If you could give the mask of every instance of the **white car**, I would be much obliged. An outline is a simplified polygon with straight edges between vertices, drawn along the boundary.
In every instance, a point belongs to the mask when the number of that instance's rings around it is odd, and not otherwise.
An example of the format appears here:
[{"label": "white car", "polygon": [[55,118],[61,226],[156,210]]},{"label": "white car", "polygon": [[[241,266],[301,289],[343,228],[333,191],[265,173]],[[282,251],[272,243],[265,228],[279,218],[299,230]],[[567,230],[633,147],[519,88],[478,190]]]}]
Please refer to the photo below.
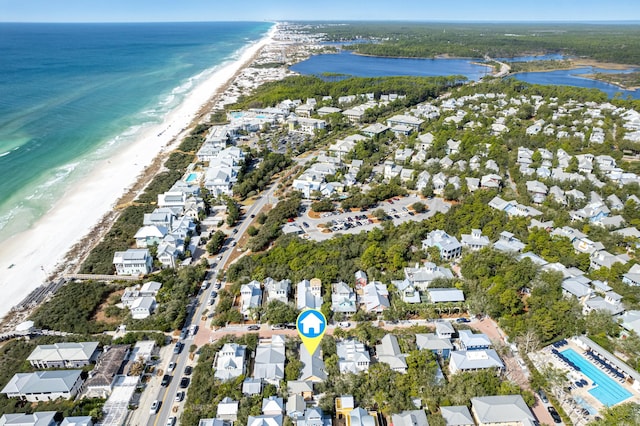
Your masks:
[{"label": "white car", "polygon": [[177,420],[176,417],[172,417],[174,416],[170,417],[169,417],[166,424],[168,426],[173,426],[175,425]]},{"label": "white car", "polygon": [[153,415],[157,414],[159,408],[161,403],[159,400],[154,400],[151,405],[150,410],[150,414]]},{"label": "white car", "polygon": [[339,322],[338,325],[341,328],[347,328],[351,326],[350,322]]},{"label": "white car", "polygon": [[174,362],[170,362],[170,363],[167,368],[167,372],[171,372],[175,369],[176,365],[176,363]]}]

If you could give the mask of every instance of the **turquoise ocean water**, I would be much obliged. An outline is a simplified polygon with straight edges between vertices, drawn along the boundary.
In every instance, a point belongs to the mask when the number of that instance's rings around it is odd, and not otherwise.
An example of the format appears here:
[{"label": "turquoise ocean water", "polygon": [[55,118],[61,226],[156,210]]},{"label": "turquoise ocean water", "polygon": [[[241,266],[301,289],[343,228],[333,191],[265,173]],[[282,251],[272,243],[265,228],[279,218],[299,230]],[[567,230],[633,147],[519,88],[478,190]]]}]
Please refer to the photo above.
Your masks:
[{"label": "turquoise ocean water", "polygon": [[28,227],[45,214],[71,184],[81,179],[97,161],[108,157],[116,150],[131,142],[144,127],[157,124],[189,94],[199,81],[207,77],[221,64],[237,58],[240,50],[263,36],[271,27],[270,23],[245,22],[217,23],[97,24],[0,24],[0,241]]}]

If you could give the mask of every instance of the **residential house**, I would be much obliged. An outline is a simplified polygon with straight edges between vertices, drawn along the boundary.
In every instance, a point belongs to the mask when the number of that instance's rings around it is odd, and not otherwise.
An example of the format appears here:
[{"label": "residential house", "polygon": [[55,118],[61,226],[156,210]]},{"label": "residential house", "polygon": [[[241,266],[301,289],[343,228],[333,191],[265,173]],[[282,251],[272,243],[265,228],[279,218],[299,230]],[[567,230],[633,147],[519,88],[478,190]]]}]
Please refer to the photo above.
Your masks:
[{"label": "residential house", "polygon": [[405,115],[395,115],[387,120],[387,126],[392,127],[399,127],[404,126],[408,127],[412,131],[419,131],[420,126],[424,123],[424,120],[418,118],[413,116]]},{"label": "residential house", "polygon": [[355,408],[349,413],[347,421],[347,425],[352,426],[377,426],[377,419],[367,411],[360,407]]},{"label": "residential house", "polygon": [[590,267],[593,269],[608,268],[610,269],[614,263],[619,263],[626,264],[628,259],[623,256],[625,255],[614,255],[604,250],[602,250],[592,254],[590,258]]},{"label": "residential house", "polygon": [[252,315],[252,310],[257,308],[261,306],[262,302],[262,293],[261,286],[259,282],[255,280],[243,285],[242,284],[240,293],[241,297],[241,312],[245,319],[249,319]]},{"label": "residential house", "polygon": [[331,297],[332,303],[331,310],[336,313],[341,313],[348,316],[353,314],[357,311],[356,300],[356,294],[345,282],[340,282],[332,285],[332,293]]},{"label": "residential house", "polygon": [[412,410],[410,411],[404,411],[398,414],[392,414],[392,422],[393,426],[429,426],[425,410]]},{"label": "residential house", "polygon": [[407,364],[406,359],[408,355],[401,352],[397,338],[391,334],[386,334],[381,340],[380,344],[376,346],[376,355],[379,362],[388,364],[393,371],[402,373],[406,373],[407,369]]},{"label": "residential house", "polygon": [[426,350],[430,351],[435,355],[440,357],[444,359],[448,359],[451,351],[453,350],[453,345],[450,339],[446,338],[442,338],[438,337],[435,333],[428,333],[424,334],[416,334],[416,345],[419,350]]},{"label": "residential house", "polygon": [[509,252],[519,252],[523,250],[525,246],[519,239],[515,238],[513,234],[507,231],[502,231],[499,238],[493,245],[493,248],[500,251]]},{"label": "residential house", "polygon": [[239,406],[239,402],[232,399],[228,397],[224,397],[218,404],[217,408],[216,417],[221,420],[226,421],[235,422],[237,421]]},{"label": "residential house", "polygon": [[177,215],[170,209],[164,208],[156,208],[152,213],[148,213],[144,214],[143,219],[143,226],[154,226],[163,227],[167,229],[171,229],[173,221]]},{"label": "residential house", "polygon": [[30,364],[35,368],[56,368],[60,369],[67,368],[80,368],[95,362],[99,354],[98,348],[99,342],[81,342],[79,343],[57,343],[49,345],[38,345],[27,358]]},{"label": "residential house", "polygon": [[489,349],[493,346],[488,336],[482,333],[478,333],[474,334],[471,330],[459,330],[459,337],[460,347],[464,350],[470,351],[475,350],[480,350]]},{"label": "residential house", "polygon": [[356,290],[358,290],[362,289],[367,285],[368,281],[367,274],[363,271],[359,270],[355,272],[355,286]]},{"label": "residential house", "polygon": [[291,281],[287,279],[279,281],[277,281],[269,277],[265,279],[264,285],[267,296],[267,303],[272,301],[277,300],[283,303],[288,303],[288,296],[290,289]]},{"label": "residential house", "polygon": [[321,355],[321,351],[316,350],[313,355],[310,354],[305,346],[301,345],[299,350],[300,360],[302,362],[303,366],[301,370],[299,380],[304,382],[315,383],[323,382],[328,378],[326,368]]},{"label": "residential house", "polygon": [[287,381],[287,389],[289,395],[297,395],[302,396],[304,400],[309,400],[313,399],[314,391],[313,386],[313,382],[307,381],[295,380]]},{"label": "residential house", "polygon": [[296,426],[332,426],[331,416],[325,416],[322,410],[318,407],[310,407],[306,409],[303,418],[298,420]]},{"label": "residential house", "polygon": [[115,267],[117,275],[145,275],[151,272],[153,263],[153,259],[148,249],[127,249],[129,250],[115,252],[113,259],[113,263]]},{"label": "residential house", "polygon": [[482,235],[482,231],[478,229],[472,229],[470,234],[461,234],[461,241],[463,246],[468,248],[471,250],[479,250],[485,247],[489,246],[490,242],[488,237]]},{"label": "residential house", "polygon": [[502,183],[502,176],[495,174],[488,174],[482,176],[480,180],[480,187],[484,189],[497,189],[501,187]]},{"label": "residential house", "polygon": [[283,416],[281,415],[272,416],[266,415],[262,415],[258,416],[249,416],[247,422],[247,426],[282,426],[283,422]]},{"label": "residential house", "polygon": [[134,319],[143,319],[147,318],[156,310],[157,304],[155,298],[147,296],[137,297],[131,304],[129,308],[130,308],[131,317]]},{"label": "residential house", "polygon": [[392,280],[392,282],[396,287],[403,301],[410,304],[421,303],[421,299],[420,292],[412,282],[407,279],[403,280]]},{"label": "residential house", "polygon": [[390,306],[389,299],[389,295],[386,284],[376,281],[374,281],[364,286],[362,290],[362,295],[360,298],[360,302],[364,311],[370,313],[381,313]]},{"label": "residential house", "polygon": [[460,148],[461,142],[450,139],[446,141],[446,147],[445,149],[446,155],[450,155],[457,154],[460,152]]},{"label": "residential house", "polygon": [[226,343],[218,353],[214,365],[215,370],[214,377],[220,380],[225,381],[231,380],[245,374],[246,362],[245,364],[246,346],[233,343]]},{"label": "residential house", "polygon": [[640,286],[640,264],[635,264],[630,268],[628,272],[623,274],[622,282],[628,285],[635,286]]},{"label": "residential house", "polygon": [[525,402],[521,395],[502,395],[498,396],[488,396],[471,398],[471,411],[478,426],[507,425],[520,425],[525,426],[538,424],[538,421]]},{"label": "residential house", "polygon": [[426,292],[431,303],[449,303],[464,302],[465,298],[464,297],[463,291],[455,288],[427,288]]},{"label": "residential house", "polygon": [[3,414],[0,418],[0,426],[57,426],[58,422],[54,418],[58,412],[54,411],[41,411],[39,412],[35,412],[31,414],[17,413],[9,413]]},{"label": "residential house", "polygon": [[445,339],[451,339],[456,332],[453,326],[450,322],[446,321],[436,321],[436,334],[438,338]]},{"label": "residential house", "polygon": [[454,374],[460,371],[477,371],[490,369],[499,371],[503,369],[504,365],[495,350],[491,349],[486,350],[464,351],[452,351],[450,355],[449,369],[451,374]]},{"label": "residential house", "polygon": [[472,416],[469,410],[466,405],[461,406],[443,406],[439,407],[441,414],[445,421],[446,426],[476,426]]},{"label": "residential house", "polygon": [[262,401],[262,412],[264,415],[268,415],[272,416],[279,415],[283,414],[284,410],[284,405],[283,398],[275,396],[271,396],[268,398],[264,398]]},{"label": "residential house", "polygon": [[583,312],[587,314],[592,311],[597,310],[606,312],[613,316],[623,313],[625,309],[622,303],[622,296],[612,290],[605,293],[604,297],[598,296],[594,296],[584,301],[583,306]]},{"label": "residential house", "polygon": [[335,409],[336,419],[339,420],[346,419],[351,411],[355,408],[355,404],[354,399],[352,395],[343,395],[339,397],[336,397],[335,402]]},{"label": "residential house", "polygon": [[59,426],[93,426],[92,416],[70,416],[72,417],[67,417],[63,419]]},{"label": "residential house", "polygon": [[105,347],[105,351],[98,361],[95,368],[89,372],[89,376],[83,386],[84,390],[83,396],[88,397],[107,398],[113,391],[117,378],[123,376],[122,367],[129,357],[130,351],[130,345],[124,344]]},{"label": "residential house", "polygon": [[426,239],[422,241],[422,247],[425,251],[431,247],[435,247],[439,250],[441,258],[444,260],[450,260],[459,257],[462,251],[462,246],[455,237],[449,235],[444,231],[440,230],[436,230],[428,233]]},{"label": "residential house", "polygon": [[318,116],[322,117],[328,115],[343,112],[340,108],[328,106],[320,107],[317,111]]},{"label": "residential house", "polygon": [[134,236],[136,240],[136,248],[146,248],[154,245],[158,245],[165,236],[169,231],[166,227],[162,226],[154,225],[149,225],[141,227]]},{"label": "residential house", "polygon": [[297,284],[297,310],[312,309],[320,309],[323,302],[321,292],[321,280],[317,278],[310,280],[303,280]]},{"label": "residential house", "polygon": [[289,394],[287,400],[285,407],[286,411],[286,415],[292,420],[297,423],[298,420],[303,418],[305,414],[306,408],[306,403],[304,399],[301,395],[293,395]]},{"label": "residential house", "polygon": [[83,383],[81,376],[83,370],[55,370],[51,371],[38,371],[31,373],[15,373],[0,393],[4,393],[9,398],[17,398],[31,402],[48,401],[52,401],[59,398],[68,399],[74,398],[79,391]]},{"label": "residential house", "polygon": [[341,373],[351,372],[356,374],[362,371],[366,371],[369,369],[370,361],[370,355],[364,344],[354,339],[349,339],[345,340],[339,341],[336,344],[336,349],[339,360],[338,365]]},{"label": "residential house", "polygon": [[436,279],[453,279],[454,275],[450,269],[437,265],[431,262],[425,262],[420,268],[417,263],[414,268],[406,267],[404,269],[405,279],[411,283],[416,288],[420,290],[425,290],[429,287],[430,283]]},{"label": "residential house", "polygon": [[262,386],[263,384],[262,379],[256,378],[248,377],[244,379],[242,386],[242,391],[243,395],[249,395],[249,396],[261,394],[262,390]]},{"label": "residential house", "polygon": [[533,202],[538,204],[543,203],[545,199],[548,192],[548,189],[546,185],[538,181],[527,181],[526,184],[527,190],[532,198]]},{"label": "residential house", "polygon": [[284,379],[285,357],[285,341],[283,336],[279,335],[273,335],[271,339],[264,339],[260,341],[256,349],[253,377],[257,379],[262,379],[268,383],[279,386],[280,380]]}]

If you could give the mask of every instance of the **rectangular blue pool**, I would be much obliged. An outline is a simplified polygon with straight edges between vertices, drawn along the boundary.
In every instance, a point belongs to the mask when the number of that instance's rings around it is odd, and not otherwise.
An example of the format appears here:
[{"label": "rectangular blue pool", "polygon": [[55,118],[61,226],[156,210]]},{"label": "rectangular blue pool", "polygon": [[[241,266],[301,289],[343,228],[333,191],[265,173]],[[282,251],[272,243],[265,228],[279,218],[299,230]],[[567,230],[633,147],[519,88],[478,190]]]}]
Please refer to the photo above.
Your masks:
[{"label": "rectangular blue pool", "polygon": [[568,349],[561,352],[564,356],[580,368],[581,372],[593,382],[594,387],[588,392],[605,405],[609,407],[617,404],[631,397],[631,393],[625,389],[617,382],[601,370],[595,365],[572,349]]},{"label": "rectangular blue pool", "polygon": [[190,173],[186,179],[185,181],[188,183],[190,183],[196,180],[198,176],[197,175],[196,173]]}]

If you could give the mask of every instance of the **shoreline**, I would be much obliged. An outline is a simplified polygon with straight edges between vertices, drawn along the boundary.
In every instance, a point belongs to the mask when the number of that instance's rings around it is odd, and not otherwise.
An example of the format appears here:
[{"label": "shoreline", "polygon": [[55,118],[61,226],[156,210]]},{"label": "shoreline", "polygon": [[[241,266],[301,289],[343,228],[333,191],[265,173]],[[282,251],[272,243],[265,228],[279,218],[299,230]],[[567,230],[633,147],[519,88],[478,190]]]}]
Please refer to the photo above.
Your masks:
[{"label": "shoreline", "polygon": [[277,29],[275,24],[263,37],[239,50],[236,58],[224,62],[209,76],[197,85],[174,110],[168,113],[161,124],[146,129],[133,143],[118,150],[95,166],[83,179],[71,186],[49,211],[30,228],[8,238],[0,247],[0,258],[9,266],[0,276],[0,289],[5,295],[0,306],[0,319],[4,322],[10,318],[6,315],[30,293],[44,283],[56,279],[80,266],[84,258],[108,230],[119,214],[116,206],[136,197],[162,168],[163,161],[169,154],[210,111],[216,100],[241,71],[252,63],[261,50],[271,42]]}]

